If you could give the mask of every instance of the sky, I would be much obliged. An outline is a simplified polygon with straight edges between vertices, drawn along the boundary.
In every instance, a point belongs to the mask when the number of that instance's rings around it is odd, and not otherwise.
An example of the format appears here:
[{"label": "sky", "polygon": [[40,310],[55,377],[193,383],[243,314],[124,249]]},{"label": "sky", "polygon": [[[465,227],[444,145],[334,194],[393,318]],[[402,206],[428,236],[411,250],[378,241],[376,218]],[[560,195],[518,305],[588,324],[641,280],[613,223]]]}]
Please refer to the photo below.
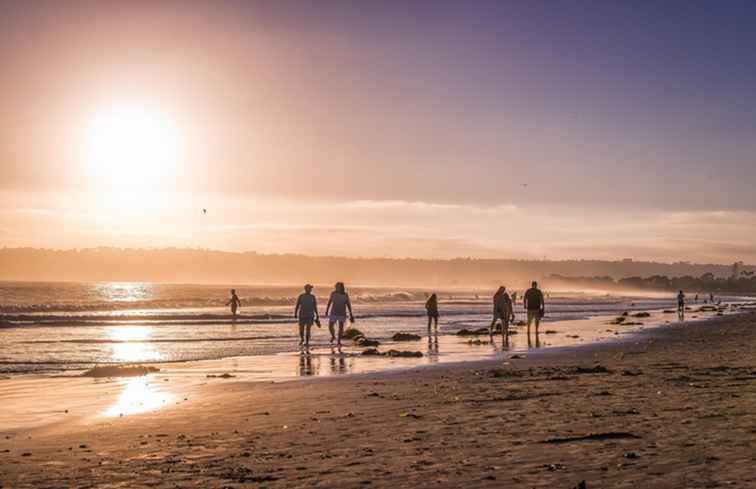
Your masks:
[{"label": "sky", "polygon": [[634,259],[715,263],[756,262],[756,30],[752,29],[756,6],[753,2],[654,1],[395,1],[33,2],[0,0],[0,246],[79,248],[99,246],[146,247],[200,247],[226,250],[344,256]]}]

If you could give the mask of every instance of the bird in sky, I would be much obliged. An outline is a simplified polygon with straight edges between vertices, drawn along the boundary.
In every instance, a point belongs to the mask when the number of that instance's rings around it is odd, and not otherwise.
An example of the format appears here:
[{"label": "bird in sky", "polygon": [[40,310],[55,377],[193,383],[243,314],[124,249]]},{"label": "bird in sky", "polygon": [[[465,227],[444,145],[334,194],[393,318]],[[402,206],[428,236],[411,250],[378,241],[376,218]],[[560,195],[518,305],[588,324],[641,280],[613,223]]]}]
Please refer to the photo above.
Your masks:
[{"label": "bird in sky", "polygon": [[207,211],[204,207],[202,210],[205,215],[207,214]]}]

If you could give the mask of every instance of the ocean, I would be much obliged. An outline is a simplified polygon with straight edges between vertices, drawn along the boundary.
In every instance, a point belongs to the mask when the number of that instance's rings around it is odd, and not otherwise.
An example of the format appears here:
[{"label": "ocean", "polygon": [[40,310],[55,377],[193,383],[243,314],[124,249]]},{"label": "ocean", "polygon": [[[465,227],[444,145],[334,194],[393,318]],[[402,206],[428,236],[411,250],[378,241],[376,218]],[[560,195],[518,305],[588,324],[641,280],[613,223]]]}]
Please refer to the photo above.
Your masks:
[{"label": "ocean", "polygon": [[[241,314],[233,320],[226,305],[231,286],[210,285],[131,283],[20,283],[0,282],[0,372],[6,375],[57,372],[90,368],[95,364],[185,362],[292,352],[298,349],[298,334],[293,309],[300,286],[235,286],[242,303]],[[452,335],[462,328],[473,329],[487,326],[491,320],[493,290],[448,290],[400,289],[385,287],[350,287],[349,291],[356,319],[354,325],[369,337],[384,341],[398,331],[424,335],[427,326],[424,305],[428,292],[438,292],[441,317],[438,330],[441,335]],[[545,291],[547,304],[544,331],[552,324],[578,324],[577,320],[600,316],[615,316],[623,312],[658,310],[675,307],[674,293],[649,296]],[[594,321],[566,334],[552,335],[547,345],[562,346],[610,336],[612,332],[604,323]],[[321,330],[314,329],[313,347],[326,346],[330,337],[325,319]],[[319,312],[323,315],[331,286],[316,286],[314,292],[318,299]],[[517,319],[525,319],[522,304],[518,298]],[[737,299],[722,297],[723,302]]]}]

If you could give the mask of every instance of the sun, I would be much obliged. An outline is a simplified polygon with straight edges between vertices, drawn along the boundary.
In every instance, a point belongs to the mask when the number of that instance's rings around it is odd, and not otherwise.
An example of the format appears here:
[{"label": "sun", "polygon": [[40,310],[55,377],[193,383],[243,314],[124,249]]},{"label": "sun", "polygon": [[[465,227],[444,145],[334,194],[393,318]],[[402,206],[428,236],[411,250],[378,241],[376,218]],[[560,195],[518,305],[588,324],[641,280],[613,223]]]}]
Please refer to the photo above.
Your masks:
[{"label": "sun", "polygon": [[142,193],[154,191],[163,187],[164,181],[171,178],[179,162],[182,143],[178,126],[173,118],[156,108],[134,104],[122,104],[102,108],[91,116],[86,133],[86,148],[88,169],[98,185],[103,186],[110,191],[129,192],[137,197]]}]

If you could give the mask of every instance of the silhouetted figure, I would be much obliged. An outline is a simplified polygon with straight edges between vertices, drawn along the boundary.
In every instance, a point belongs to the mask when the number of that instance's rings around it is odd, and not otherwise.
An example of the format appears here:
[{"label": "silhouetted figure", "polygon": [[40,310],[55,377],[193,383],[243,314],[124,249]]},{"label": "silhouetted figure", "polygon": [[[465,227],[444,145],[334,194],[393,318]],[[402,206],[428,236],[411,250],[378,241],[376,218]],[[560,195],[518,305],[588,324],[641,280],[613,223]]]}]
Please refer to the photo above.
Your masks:
[{"label": "silhouetted figure", "polygon": [[538,338],[540,321],[545,313],[545,303],[543,293],[538,289],[538,285],[536,281],[532,281],[531,288],[525,292],[523,303],[527,313],[527,329],[528,337],[530,334],[531,324],[535,323],[535,328],[536,338]]},{"label": "silhouetted figure", "polygon": [[438,302],[437,296],[434,292],[426,302],[425,306],[428,318],[428,333],[431,334],[431,326],[433,322],[435,325],[435,331],[438,332],[438,321],[439,317]]},{"label": "silhouetted figure", "polygon": [[228,301],[226,305],[231,307],[231,312],[233,316],[237,316],[237,310],[241,307],[241,303],[236,293],[235,289],[231,289],[230,294],[231,292],[231,297],[229,301]]},{"label": "silhouetted figure", "polygon": [[298,319],[300,340],[300,344],[309,347],[312,326],[315,322],[320,326],[319,321],[316,298],[311,292],[314,287],[310,284],[304,285],[304,293],[300,294],[297,300],[295,307],[294,316]]},{"label": "silhouetted figure", "polygon": [[506,291],[506,287],[501,286],[494,298],[494,320],[491,327],[488,330],[491,337],[495,331],[494,327],[497,319],[501,322],[501,330],[504,344],[508,342],[508,330],[510,322],[514,320],[514,312],[512,302],[510,296]]},{"label": "silhouetted figure", "polygon": [[512,295],[511,296],[511,300],[513,304],[513,307],[517,302],[517,291],[513,291]]},{"label": "silhouetted figure", "polygon": [[713,293],[710,293],[710,302],[713,304],[715,302],[714,295]]},{"label": "silhouetted figure", "polygon": [[502,329],[502,333],[505,342],[508,341],[507,333],[510,322],[514,320],[514,312],[511,299],[509,295],[506,291],[506,287],[501,286],[494,295],[493,300],[493,319],[491,324],[489,327],[489,335],[492,336],[496,330],[496,325],[498,321],[501,321]]},{"label": "silhouetted figure", "polygon": [[685,310],[685,295],[683,291],[681,290],[680,289],[677,295],[677,308],[678,316],[682,319],[683,319]]},{"label": "silhouetted figure", "polygon": [[697,304],[699,300],[699,294],[696,294],[694,298],[694,302]]},{"label": "silhouetted figure", "polygon": [[[344,329],[344,325],[346,321],[348,311],[350,322],[354,323],[354,317],[352,311],[351,303],[348,295],[345,291],[345,287],[342,281],[335,284],[335,289],[331,294],[327,305],[326,314],[329,318],[329,330],[331,334],[331,344],[336,339],[337,344],[340,348]],[[334,325],[338,322],[338,335],[335,335]]]}]

